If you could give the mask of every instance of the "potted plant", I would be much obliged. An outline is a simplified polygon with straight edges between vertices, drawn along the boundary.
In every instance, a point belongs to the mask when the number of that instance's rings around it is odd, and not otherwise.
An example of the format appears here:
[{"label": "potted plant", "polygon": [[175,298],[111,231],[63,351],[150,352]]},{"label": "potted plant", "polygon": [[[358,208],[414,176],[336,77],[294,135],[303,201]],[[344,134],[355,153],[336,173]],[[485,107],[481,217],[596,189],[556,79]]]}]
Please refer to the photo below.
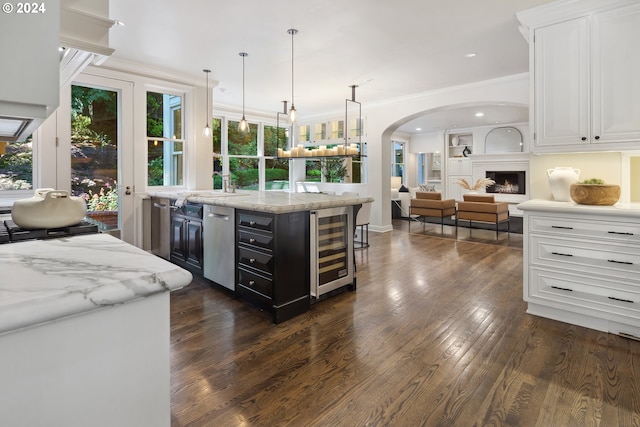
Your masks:
[{"label": "potted plant", "polygon": [[615,204],[620,199],[620,186],[606,184],[602,179],[596,178],[592,178],[570,185],[570,194],[571,198],[575,203],[589,205],[610,206]]}]

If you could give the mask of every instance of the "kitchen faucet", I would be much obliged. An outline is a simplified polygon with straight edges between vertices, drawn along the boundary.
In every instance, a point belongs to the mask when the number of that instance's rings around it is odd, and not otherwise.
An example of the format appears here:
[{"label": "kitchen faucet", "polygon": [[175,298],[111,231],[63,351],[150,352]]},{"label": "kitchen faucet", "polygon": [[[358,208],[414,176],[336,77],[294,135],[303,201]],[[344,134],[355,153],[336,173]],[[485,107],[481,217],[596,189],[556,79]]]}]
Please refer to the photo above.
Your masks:
[{"label": "kitchen faucet", "polygon": [[[223,192],[228,192],[230,185],[230,175],[228,174],[221,174],[220,172],[214,171],[212,177],[216,176],[220,176],[222,179],[223,188]],[[233,193],[235,193],[235,185],[233,185],[232,190]]]}]

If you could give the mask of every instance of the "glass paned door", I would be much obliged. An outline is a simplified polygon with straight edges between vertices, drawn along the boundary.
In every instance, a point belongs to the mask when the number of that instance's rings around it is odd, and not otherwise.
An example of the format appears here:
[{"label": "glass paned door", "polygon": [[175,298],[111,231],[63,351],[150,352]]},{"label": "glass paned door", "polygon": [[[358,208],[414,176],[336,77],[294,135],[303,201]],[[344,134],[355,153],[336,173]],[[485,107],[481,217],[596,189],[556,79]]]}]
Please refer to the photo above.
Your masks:
[{"label": "glass paned door", "polygon": [[70,141],[71,163],[71,194],[85,198],[87,202],[87,220],[94,222],[103,230],[115,235],[130,243],[135,242],[133,184],[132,103],[132,88],[128,82],[81,74],[71,87],[70,105],[71,129]]},{"label": "glass paned door", "polygon": [[83,197],[87,202],[87,217],[95,221],[104,231],[118,228],[119,201],[118,186],[118,91],[75,85],[71,87],[71,185],[72,195]]}]

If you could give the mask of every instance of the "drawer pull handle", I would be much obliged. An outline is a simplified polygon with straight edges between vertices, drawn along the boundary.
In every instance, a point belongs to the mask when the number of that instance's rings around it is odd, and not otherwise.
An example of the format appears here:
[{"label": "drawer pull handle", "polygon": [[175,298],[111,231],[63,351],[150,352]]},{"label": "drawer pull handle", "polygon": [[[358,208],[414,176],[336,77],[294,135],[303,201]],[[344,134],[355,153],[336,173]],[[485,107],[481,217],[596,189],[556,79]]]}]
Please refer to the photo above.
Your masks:
[{"label": "drawer pull handle", "polygon": [[253,286],[255,285],[255,281],[253,280],[251,280],[248,282],[249,286]]},{"label": "drawer pull handle", "polygon": [[558,229],[562,229],[573,230],[573,227],[567,226],[560,226],[552,225],[552,228]]},{"label": "drawer pull handle", "polygon": [[635,301],[620,298],[612,297],[608,297],[609,299],[617,301],[625,302],[629,303],[633,303]]},{"label": "drawer pull handle", "polygon": [[611,260],[606,260],[609,262],[618,264],[633,265],[633,263],[632,262],[624,261],[620,261],[609,259]]},{"label": "drawer pull handle", "polygon": [[250,258],[249,261],[251,263],[255,263],[256,261],[256,259],[254,258]]},{"label": "drawer pull handle", "polygon": [[250,238],[249,241],[251,243],[255,243],[256,241],[256,239],[254,238]]},{"label": "drawer pull handle", "polygon": [[552,255],[556,255],[561,256],[571,257],[573,256],[572,254],[568,254],[556,252],[551,252]]},{"label": "drawer pull handle", "polygon": [[256,225],[256,222],[254,221],[251,221],[250,220],[249,225],[253,226]]},{"label": "drawer pull handle", "polygon": [[556,286],[551,286],[551,288],[559,290],[572,292],[573,290],[569,288],[565,288]]},{"label": "drawer pull handle", "polygon": [[625,232],[620,232],[612,231],[608,231],[608,234],[624,235],[633,236],[634,234],[635,233]]}]

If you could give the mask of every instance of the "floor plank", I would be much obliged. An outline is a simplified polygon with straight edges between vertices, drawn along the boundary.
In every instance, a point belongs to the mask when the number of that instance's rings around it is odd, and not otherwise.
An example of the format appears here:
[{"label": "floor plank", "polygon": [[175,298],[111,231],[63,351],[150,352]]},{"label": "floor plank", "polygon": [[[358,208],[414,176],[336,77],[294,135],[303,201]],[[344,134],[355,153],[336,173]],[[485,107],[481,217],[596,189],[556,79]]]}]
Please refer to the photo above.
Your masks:
[{"label": "floor plank", "polygon": [[370,248],[356,251],[358,288],[313,305],[309,312],[276,326],[271,321],[271,316],[200,279],[171,295],[172,426],[545,426],[640,426],[640,342],[526,314],[522,294],[522,236],[483,230],[459,230],[457,236],[453,227],[426,224],[408,231],[406,221],[395,220],[393,233],[370,233]]}]

